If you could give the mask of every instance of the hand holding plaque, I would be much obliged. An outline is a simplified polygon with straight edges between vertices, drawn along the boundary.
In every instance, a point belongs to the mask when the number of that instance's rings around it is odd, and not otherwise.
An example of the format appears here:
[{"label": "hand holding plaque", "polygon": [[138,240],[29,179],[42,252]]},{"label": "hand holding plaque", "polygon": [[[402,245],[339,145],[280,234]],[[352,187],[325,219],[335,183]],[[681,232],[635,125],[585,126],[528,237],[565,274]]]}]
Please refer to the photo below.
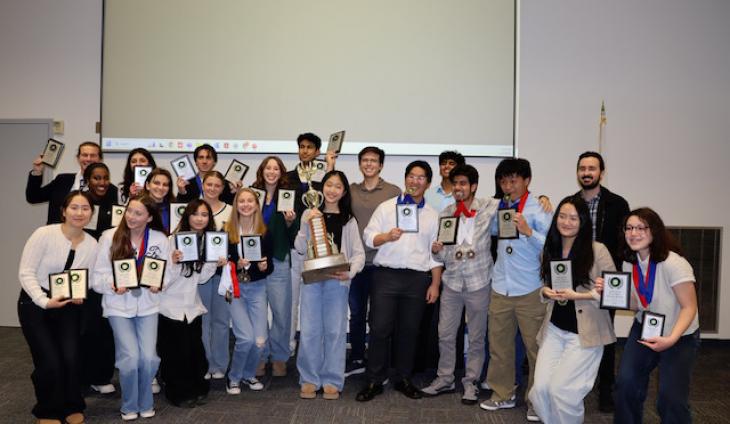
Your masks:
[{"label": "hand holding plaque", "polygon": [[448,216],[446,217],[441,217],[439,220],[439,228],[438,232],[437,241],[445,245],[452,245],[456,244],[458,231],[459,217]]},{"label": "hand holding plaque", "polygon": [[418,212],[417,204],[396,204],[396,227],[407,233],[417,233],[419,229]]},{"label": "hand holding plaque", "polygon": [[338,154],[341,152],[342,144],[344,141],[345,135],[345,131],[343,130],[334,133],[330,135],[329,142],[327,148],[327,152],[333,151]]},{"label": "hand holding plaque", "polygon": [[205,233],[205,256],[206,262],[217,262],[221,258],[227,258],[228,254],[228,234],[225,232],[214,232],[210,231]]},{"label": "hand holding plaque", "polygon": [[139,287],[138,277],[137,276],[136,263],[135,259],[122,259],[113,261],[113,281],[115,289],[126,288],[135,288]]},{"label": "hand holding plaque", "polygon": [[498,223],[499,239],[515,239],[519,237],[517,227],[514,221],[516,213],[516,211],[513,207],[508,209],[501,209],[497,211]]},{"label": "hand holding plaque", "polygon": [[194,262],[199,260],[199,248],[197,234],[194,232],[180,232],[175,234],[176,248],[183,253],[180,262]]},{"label": "hand holding plaque", "polygon": [[197,175],[196,170],[193,164],[188,155],[184,155],[175,159],[170,162],[173,170],[178,178],[180,177],[187,181],[193,178]]},{"label": "hand holding plaque", "polygon": [[659,337],[663,336],[663,332],[665,320],[665,315],[652,312],[648,311],[644,311],[643,316],[640,339],[642,340],[646,340],[650,338]]},{"label": "hand holding plaque", "polygon": [[134,182],[144,188],[147,178],[154,168],[150,166],[134,166]]},{"label": "hand holding plaque", "polygon": [[51,168],[55,168],[60,158],[60,156],[64,149],[64,143],[54,139],[49,138],[41,156],[41,162],[51,167]]},{"label": "hand holding plaque", "polygon": [[561,290],[573,290],[572,265],[570,260],[563,260],[557,261],[550,261],[551,279],[551,288],[556,291]]},{"label": "hand holding plaque", "polygon": [[60,300],[65,300],[71,298],[71,288],[70,277],[68,272],[63,272],[59,273],[49,274],[49,284],[50,298]]},{"label": "hand holding plaque", "polygon": [[625,272],[603,272],[602,276],[604,281],[603,289],[601,293],[600,304],[600,308],[605,309],[622,309],[626,310],[630,309],[631,283],[631,273]]},{"label": "hand holding plaque", "polygon": [[250,262],[256,262],[261,261],[263,257],[261,247],[261,236],[257,235],[245,235],[241,237],[241,242],[242,256]]}]

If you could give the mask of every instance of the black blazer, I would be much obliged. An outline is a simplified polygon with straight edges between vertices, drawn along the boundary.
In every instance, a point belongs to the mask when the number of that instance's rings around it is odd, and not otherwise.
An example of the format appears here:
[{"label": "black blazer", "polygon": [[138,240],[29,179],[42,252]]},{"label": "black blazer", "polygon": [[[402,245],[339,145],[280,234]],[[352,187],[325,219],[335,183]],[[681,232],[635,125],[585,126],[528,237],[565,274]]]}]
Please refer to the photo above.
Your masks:
[{"label": "black blazer", "polygon": [[[195,199],[200,197],[201,193],[196,180],[196,176],[192,178],[187,180],[188,184],[186,187],[186,193],[184,194],[178,193],[176,197],[177,202],[187,203]],[[235,196],[235,194],[231,193],[229,184],[226,180],[223,191],[219,197],[219,200],[230,205],[232,204]]]},{"label": "black blazer", "polygon": [[118,195],[118,189],[114,184],[110,184],[106,194],[102,199],[92,201],[94,205],[98,210],[97,214],[97,226],[95,230],[91,229],[85,229],[85,231],[93,237],[98,240],[102,233],[106,230],[111,228],[112,212],[112,206],[117,203]]},{"label": "black blazer", "polygon": [[51,182],[44,186],[41,186],[42,182],[42,176],[35,176],[29,173],[25,192],[27,202],[34,204],[49,202],[48,209],[47,224],[61,223],[61,209],[65,198],[71,190],[74,184],[76,177],[76,173],[66,173],[58,174]]},{"label": "black blazer", "polygon": [[[600,190],[600,198],[597,212],[596,223],[596,240],[604,244],[609,251],[615,264],[617,269],[621,269],[622,260],[619,259],[617,250],[619,237],[623,237],[623,230],[620,228],[624,218],[628,215],[630,211],[628,203],[624,198],[610,191],[601,185]],[[580,192],[576,193],[580,197]]]}]

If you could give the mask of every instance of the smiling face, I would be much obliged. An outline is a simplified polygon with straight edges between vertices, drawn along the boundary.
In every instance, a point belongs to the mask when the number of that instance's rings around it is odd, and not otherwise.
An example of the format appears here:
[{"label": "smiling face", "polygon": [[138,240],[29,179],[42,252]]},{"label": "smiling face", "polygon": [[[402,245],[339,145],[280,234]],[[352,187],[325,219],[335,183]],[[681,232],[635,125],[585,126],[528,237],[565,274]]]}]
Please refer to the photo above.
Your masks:
[{"label": "smiling face", "polygon": [[61,211],[65,222],[69,225],[75,228],[82,229],[89,223],[92,215],[92,209],[87,199],[82,195],[75,195],[70,201],[70,202],[66,208]]},{"label": "smiling face", "polygon": [[326,180],[323,186],[323,193],[326,204],[337,205],[340,199],[344,196],[345,192],[345,188],[344,184],[338,175],[333,175]]},{"label": "smiling face", "polygon": [[152,198],[158,203],[160,203],[164,201],[170,189],[171,181],[164,175],[159,174],[154,176],[151,180],[145,183],[145,188],[149,193]]},{"label": "smiling face", "polygon": [[147,224],[152,221],[152,216],[148,212],[144,204],[137,200],[130,200],[125,212],[125,219],[127,226],[130,230],[137,230],[144,229]]},{"label": "smiling face", "polygon": [[632,215],[627,219],[624,232],[626,242],[630,249],[641,254],[644,258],[649,253],[650,247],[653,240],[650,227],[636,215]]},{"label": "smiling face", "polygon": [[256,211],[259,207],[256,195],[248,191],[242,191],[238,196],[236,203],[236,208],[240,216],[248,218],[253,217]]},{"label": "smiling face", "polygon": [[204,198],[207,200],[218,200],[218,198],[222,192],[224,187],[224,182],[214,174],[205,178],[203,182],[203,188]]},{"label": "smiling face", "polygon": [[108,170],[102,167],[96,167],[91,173],[88,183],[89,191],[91,194],[97,198],[102,198],[107,193],[110,183],[110,178]]},{"label": "smiling face", "polygon": [[575,238],[579,232],[580,226],[580,217],[574,205],[570,203],[563,204],[558,212],[557,220],[556,222],[558,231],[562,237],[569,238]]},{"label": "smiling face", "polygon": [[189,219],[189,223],[192,230],[199,232],[205,230],[209,222],[210,218],[209,213],[207,207],[203,204],[198,206],[197,210],[190,215]]},{"label": "smiling face", "polygon": [[85,145],[87,146],[81,146],[78,153],[77,160],[81,169],[82,173],[86,168],[89,165],[100,161],[100,150],[98,146]]},{"label": "smiling face", "polygon": [[458,175],[454,176],[452,184],[453,188],[453,195],[455,200],[468,202],[472,200],[477,189],[478,185],[469,183],[469,179],[464,175]]},{"label": "smiling face", "polygon": [[579,185],[585,190],[589,190],[595,188],[600,184],[602,176],[602,172],[600,169],[600,163],[597,157],[585,157],[579,161],[577,171],[577,177]]},{"label": "smiling face", "polygon": [[384,165],[380,163],[380,159],[379,155],[373,152],[368,152],[363,154],[359,162],[359,167],[361,172],[365,178],[370,178],[378,176],[382,170],[383,166]]},{"label": "smiling face", "polygon": [[132,169],[136,166],[150,166],[150,162],[144,154],[138,152],[134,154],[130,157],[129,163],[131,169]]},{"label": "smiling face", "polygon": [[281,170],[276,160],[274,159],[269,159],[264,168],[263,173],[263,177],[266,184],[271,186],[275,186],[278,182],[281,177]]},{"label": "smiling face", "polygon": [[502,190],[505,195],[509,195],[512,201],[514,201],[518,199],[526,193],[530,182],[530,178],[526,178],[514,174],[510,176],[505,176],[500,179],[499,183]]},{"label": "smiling face", "polygon": [[418,166],[414,166],[406,176],[405,179],[405,186],[410,195],[415,199],[420,199],[423,195],[430,185],[427,175],[426,170]]},{"label": "smiling face", "polygon": [[455,161],[451,159],[445,159],[439,163],[439,168],[440,176],[444,179],[448,179],[450,171],[457,165],[456,161]]}]

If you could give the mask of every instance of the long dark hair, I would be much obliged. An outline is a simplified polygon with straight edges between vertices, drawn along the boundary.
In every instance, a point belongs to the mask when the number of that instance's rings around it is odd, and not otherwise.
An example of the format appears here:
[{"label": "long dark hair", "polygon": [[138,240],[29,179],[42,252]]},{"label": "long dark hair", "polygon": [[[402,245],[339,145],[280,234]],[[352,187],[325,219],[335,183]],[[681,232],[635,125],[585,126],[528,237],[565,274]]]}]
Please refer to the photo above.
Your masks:
[{"label": "long dark hair", "polygon": [[122,199],[127,200],[129,199],[129,192],[131,184],[134,182],[134,173],[130,163],[132,156],[138,153],[146,157],[149,163],[153,168],[157,168],[156,163],[151,153],[147,150],[143,148],[135,148],[129,152],[124,170],[124,175],[121,190],[122,195]]},{"label": "long dark hair", "polygon": [[[344,194],[338,202],[338,209],[343,223],[347,223],[353,216],[352,212],[350,188],[349,182],[346,176],[342,171],[333,170],[326,173],[322,180],[322,184],[323,188],[327,180],[335,176],[339,177],[344,187]],[[323,211],[324,207],[324,201],[319,209]]]},{"label": "long dark hair", "polygon": [[631,249],[627,244],[624,229],[628,220],[631,216],[635,216],[646,225],[651,233],[652,241],[649,247],[650,253],[650,259],[658,263],[666,260],[671,250],[682,256],[680,247],[674,236],[667,230],[663,221],[657,213],[652,209],[647,207],[632,210],[623,220],[620,228],[621,232],[618,239],[618,251],[620,258],[629,263],[636,263],[636,252]]},{"label": "long dark hair", "polygon": [[270,160],[274,160],[280,168],[280,177],[277,183],[277,189],[281,188],[285,188],[289,186],[288,179],[286,175],[287,171],[285,166],[281,159],[277,156],[268,156],[262,160],[256,172],[256,177],[255,181],[252,185],[253,187],[258,188],[264,190],[266,189],[266,183],[263,174],[265,168]]},{"label": "long dark hair", "polygon": [[572,273],[574,289],[579,285],[590,287],[590,279],[589,275],[594,261],[592,230],[592,223],[588,207],[583,199],[579,196],[573,195],[563,199],[558,206],[552,220],[550,228],[547,234],[543,250],[541,268],[541,277],[547,286],[551,283],[550,261],[563,259],[563,250],[562,237],[557,227],[557,220],[563,205],[570,204],[574,206],[578,214],[580,223],[578,232],[571,248],[570,254],[572,263]]},{"label": "long dark hair", "polygon": [[[193,231],[189,221],[191,216],[202,206],[206,208],[209,215],[209,220],[204,232],[209,231],[216,231],[216,229],[213,212],[210,206],[204,199],[197,198],[188,203],[181,217],[180,223],[174,232],[178,232]],[[198,261],[192,262],[186,262],[182,264],[182,275],[186,277],[192,276],[194,272],[200,273],[205,262],[203,257],[200,257]],[[198,237],[199,247],[202,242],[201,237]]]},{"label": "long dark hair", "polygon": [[[126,219],[124,217],[114,234],[111,247],[111,260],[133,258],[134,254],[134,250],[131,242],[130,231],[126,223]],[[151,197],[143,195],[129,201],[138,201],[143,205],[152,219],[147,225],[150,229],[159,231],[166,235],[167,233],[162,222],[156,202]]]},{"label": "long dark hair", "polygon": [[143,190],[146,195],[149,195],[149,191],[146,186],[146,185],[151,183],[154,177],[160,175],[167,177],[169,183],[168,186],[168,192],[163,200],[163,202],[168,204],[174,202],[173,187],[174,182],[171,174],[168,170],[161,168],[154,168],[152,172],[147,176]]},{"label": "long dark hair", "polygon": [[67,194],[64,199],[63,203],[60,208],[61,214],[61,222],[65,222],[64,212],[69,206],[74,197],[80,196],[86,199],[90,206],[91,210],[91,216],[93,217],[94,210],[94,206],[91,195],[87,192],[83,192],[79,190],[73,190]]}]

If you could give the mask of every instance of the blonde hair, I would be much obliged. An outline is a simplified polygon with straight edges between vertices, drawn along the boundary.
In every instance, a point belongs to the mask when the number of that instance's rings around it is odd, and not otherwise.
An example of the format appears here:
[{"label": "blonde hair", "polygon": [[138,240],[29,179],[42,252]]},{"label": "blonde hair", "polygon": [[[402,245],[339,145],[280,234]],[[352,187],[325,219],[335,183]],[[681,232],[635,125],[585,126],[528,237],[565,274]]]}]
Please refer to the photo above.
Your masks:
[{"label": "blonde hair", "polygon": [[253,214],[254,234],[261,235],[265,234],[267,230],[262,214],[257,194],[249,188],[241,188],[237,193],[232,203],[233,209],[229,219],[225,224],[225,230],[228,234],[229,242],[236,242],[241,239],[239,213],[237,207],[239,197],[244,193],[250,194],[255,200],[257,206]]}]

